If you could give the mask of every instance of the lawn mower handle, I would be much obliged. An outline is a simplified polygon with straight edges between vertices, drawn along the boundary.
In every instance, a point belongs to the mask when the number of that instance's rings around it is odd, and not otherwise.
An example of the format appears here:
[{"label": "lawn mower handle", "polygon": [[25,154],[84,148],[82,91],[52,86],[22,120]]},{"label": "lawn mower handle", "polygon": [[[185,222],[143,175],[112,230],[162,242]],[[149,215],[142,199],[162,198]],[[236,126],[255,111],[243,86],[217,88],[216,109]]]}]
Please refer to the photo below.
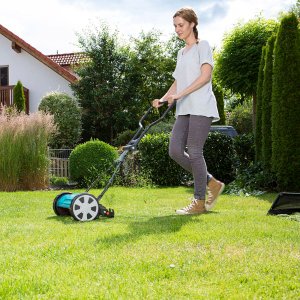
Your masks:
[{"label": "lawn mower handle", "polygon": [[[149,114],[153,109],[152,105],[139,121],[139,128],[135,135],[134,136],[127,145],[123,147],[124,150],[128,150],[135,151],[138,144],[143,137],[148,131],[151,127],[155,125],[164,119],[168,113],[172,110],[176,103],[176,101],[174,101],[165,111],[158,119],[151,123],[146,127],[144,127],[143,122],[147,117]],[[163,101],[159,103],[165,104],[163,103],[168,103],[167,101]]]},{"label": "lawn mower handle", "polygon": [[[123,151],[115,162],[115,169],[111,177],[104,188],[100,195],[96,198],[99,202],[108,189],[113,183],[115,177],[117,173],[125,159],[128,153],[136,150],[138,144],[143,137],[148,131],[151,127],[158,123],[165,118],[168,113],[172,110],[176,103],[176,101],[174,101],[165,111],[158,119],[151,123],[146,127],[144,127],[142,123],[147,117],[152,110],[153,109],[152,105],[140,120],[139,123],[139,128],[134,136],[127,145],[123,147]],[[97,178],[96,179],[90,186],[86,191],[87,193],[93,185]],[[163,101],[165,102],[160,102],[163,103],[167,103],[167,101]]]},{"label": "lawn mower handle", "polygon": [[[159,122],[163,119],[165,118],[165,117],[174,106],[176,101],[174,101],[167,109],[162,115],[162,116],[154,122],[156,123],[152,125],[152,126]],[[145,119],[147,118],[148,114],[152,111],[153,107],[152,105],[140,120],[139,122],[139,126],[143,129],[144,128],[142,124]],[[160,104],[163,105],[169,102],[165,101],[159,101]],[[152,124],[151,122],[150,126]]]}]

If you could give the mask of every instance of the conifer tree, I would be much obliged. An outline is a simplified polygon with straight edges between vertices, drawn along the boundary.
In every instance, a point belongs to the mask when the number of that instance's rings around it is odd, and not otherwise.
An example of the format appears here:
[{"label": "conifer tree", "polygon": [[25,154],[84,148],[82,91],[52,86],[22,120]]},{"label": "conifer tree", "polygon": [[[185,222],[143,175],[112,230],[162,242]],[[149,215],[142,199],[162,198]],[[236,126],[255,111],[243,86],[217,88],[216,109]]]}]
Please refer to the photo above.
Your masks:
[{"label": "conifer tree", "polygon": [[299,86],[300,78],[300,45],[298,23],[297,17],[293,13],[287,15],[282,19],[275,44],[274,53],[273,80],[272,93],[272,169],[276,174],[278,185],[281,191],[300,191],[300,120],[300,90]]},{"label": "conifer tree", "polygon": [[271,131],[271,123],[272,105],[271,101],[272,95],[272,86],[273,64],[273,56],[274,46],[276,35],[274,34],[269,38],[266,46],[265,55],[265,59],[264,76],[262,94],[262,101],[261,130],[262,134],[261,138],[262,150],[262,160],[264,167],[268,170],[272,169],[271,168],[272,144]]},{"label": "conifer tree", "polygon": [[261,161],[262,155],[262,126],[261,128],[262,122],[262,96],[263,88],[264,74],[265,58],[266,48],[265,45],[262,49],[262,53],[259,68],[257,85],[257,89],[256,94],[257,94],[256,105],[256,111],[255,138],[255,155],[256,161]]},{"label": "conifer tree", "polygon": [[13,90],[13,103],[16,108],[19,112],[24,111],[25,111],[25,98],[23,86],[21,82],[22,81],[18,81],[16,85]]}]

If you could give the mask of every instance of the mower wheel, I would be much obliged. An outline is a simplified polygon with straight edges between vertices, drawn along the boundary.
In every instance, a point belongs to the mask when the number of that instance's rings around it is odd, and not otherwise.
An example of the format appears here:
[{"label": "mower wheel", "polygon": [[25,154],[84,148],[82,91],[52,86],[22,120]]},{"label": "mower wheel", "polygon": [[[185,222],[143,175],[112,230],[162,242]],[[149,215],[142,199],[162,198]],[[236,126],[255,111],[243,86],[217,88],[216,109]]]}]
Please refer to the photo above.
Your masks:
[{"label": "mower wheel", "polygon": [[95,196],[92,195],[87,193],[83,193],[75,196],[71,203],[70,210],[71,214],[75,220],[80,221],[91,221],[99,217],[99,204]]},{"label": "mower wheel", "polygon": [[69,209],[61,207],[58,207],[57,204],[58,200],[64,195],[69,194],[73,194],[70,192],[66,192],[62,193],[56,196],[56,197],[53,202],[53,209],[56,215],[59,216],[65,216],[70,215],[70,213]]}]

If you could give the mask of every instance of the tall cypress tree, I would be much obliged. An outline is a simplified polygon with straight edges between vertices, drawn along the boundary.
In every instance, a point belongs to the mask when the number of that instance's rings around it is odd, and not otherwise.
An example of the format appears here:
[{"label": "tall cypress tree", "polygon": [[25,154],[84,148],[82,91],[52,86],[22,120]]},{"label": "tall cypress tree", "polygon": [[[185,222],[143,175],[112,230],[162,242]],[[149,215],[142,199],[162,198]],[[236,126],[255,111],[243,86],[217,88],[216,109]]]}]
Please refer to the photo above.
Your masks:
[{"label": "tall cypress tree", "polygon": [[262,98],[263,86],[264,74],[265,58],[266,48],[265,45],[262,49],[261,59],[260,62],[258,75],[257,88],[256,95],[257,93],[256,106],[256,117],[255,122],[256,120],[255,129],[255,155],[256,161],[261,161],[262,157],[262,126],[261,128],[262,122]]},{"label": "tall cypress tree", "polygon": [[23,86],[21,82],[22,81],[18,81],[16,85],[13,90],[13,101],[14,105],[19,112],[24,111],[25,111],[25,96]]},{"label": "tall cypress tree", "polygon": [[300,191],[300,129],[300,90],[299,86],[300,78],[300,40],[297,17],[292,13],[284,17],[281,22],[275,44],[274,53],[275,54],[273,72],[272,99],[272,168],[276,173],[278,185],[280,190],[293,191]]},{"label": "tall cypress tree", "polygon": [[265,61],[263,86],[262,95],[262,114],[261,119],[262,141],[262,160],[263,164],[266,169],[271,170],[272,143],[271,130],[271,124],[272,104],[271,99],[272,101],[272,86],[273,64],[273,58],[274,46],[276,35],[274,34],[269,38],[266,46]]}]

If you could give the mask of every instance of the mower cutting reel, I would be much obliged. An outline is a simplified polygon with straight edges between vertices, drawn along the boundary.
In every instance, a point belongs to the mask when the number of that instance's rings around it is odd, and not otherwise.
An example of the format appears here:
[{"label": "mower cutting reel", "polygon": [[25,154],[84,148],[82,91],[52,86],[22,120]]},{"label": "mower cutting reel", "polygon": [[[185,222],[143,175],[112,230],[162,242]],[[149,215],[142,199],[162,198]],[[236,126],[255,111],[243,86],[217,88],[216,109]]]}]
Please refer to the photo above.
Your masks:
[{"label": "mower cutting reel", "polygon": [[91,194],[87,193],[75,193],[73,194],[69,192],[64,192],[59,195],[54,199],[53,204],[53,209],[57,216],[64,216],[71,215],[75,220],[80,221],[91,221],[96,219],[100,217],[104,217],[113,218],[114,216],[114,210],[106,208],[98,202],[97,198]]},{"label": "mower cutting reel", "polygon": [[139,122],[139,128],[129,143],[123,147],[124,151],[120,154],[119,158],[115,162],[115,170],[100,195],[96,197],[88,193],[95,183],[100,179],[98,175],[92,183],[84,193],[74,193],[66,192],[62,193],[55,198],[53,202],[53,209],[57,216],[64,216],[71,215],[76,221],[91,221],[96,219],[101,216],[102,217],[114,218],[114,210],[105,208],[104,206],[99,203],[105,193],[113,183],[115,177],[126,157],[128,153],[136,150],[138,144],[142,138],[148,131],[150,128],[162,120],[174,106],[175,102],[170,106],[169,106],[159,118],[146,127],[142,124],[153,108],[151,106]]}]

